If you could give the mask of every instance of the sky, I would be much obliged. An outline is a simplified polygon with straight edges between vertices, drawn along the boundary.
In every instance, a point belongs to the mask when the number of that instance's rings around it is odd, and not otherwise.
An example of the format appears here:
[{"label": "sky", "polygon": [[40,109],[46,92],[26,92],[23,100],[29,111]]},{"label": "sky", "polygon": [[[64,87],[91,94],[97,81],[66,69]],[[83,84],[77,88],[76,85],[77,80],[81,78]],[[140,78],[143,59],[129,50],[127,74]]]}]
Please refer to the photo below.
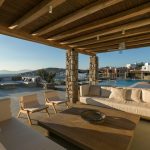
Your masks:
[{"label": "sky", "polygon": [[[15,71],[27,69],[28,70],[34,70],[44,68],[52,67],[65,68],[66,55],[65,50],[59,49],[52,47],[36,43],[23,40],[3,35],[0,35],[0,70],[6,70]],[[145,47],[147,48],[142,48],[123,51],[122,55],[118,52],[100,53],[98,54],[99,58],[99,66],[101,67],[108,66],[112,66],[117,67],[124,66],[129,63],[142,62],[150,62],[150,47]],[[89,65],[89,56],[87,55],[80,54],[79,57],[79,68],[82,69],[88,69]]]}]

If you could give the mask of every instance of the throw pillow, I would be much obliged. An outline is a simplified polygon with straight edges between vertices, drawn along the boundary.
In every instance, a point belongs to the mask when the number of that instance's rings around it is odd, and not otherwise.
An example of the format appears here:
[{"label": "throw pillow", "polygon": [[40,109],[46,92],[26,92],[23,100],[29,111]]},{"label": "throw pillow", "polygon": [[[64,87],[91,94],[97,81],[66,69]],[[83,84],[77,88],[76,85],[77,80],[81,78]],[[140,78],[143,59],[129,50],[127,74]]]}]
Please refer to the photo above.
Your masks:
[{"label": "throw pillow", "polygon": [[111,98],[118,102],[125,101],[125,97],[126,89],[117,88],[113,88],[112,86],[111,91],[111,93],[109,97],[110,98]]},{"label": "throw pillow", "polygon": [[111,87],[101,87],[101,97],[105,98],[109,98],[109,97],[111,93]]},{"label": "throw pillow", "polygon": [[141,89],[132,89],[131,94],[131,100],[132,100],[136,102],[140,102],[141,100]]},{"label": "throw pillow", "polygon": [[91,85],[89,89],[89,96],[100,96],[100,86],[96,85]]},{"label": "throw pillow", "polygon": [[132,91],[131,89],[126,89],[125,99],[129,101],[132,101],[131,97]]},{"label": "throw pillow", "polygon": [[142,89],[142,98],[143,102],[150,103],[150,90]]}]

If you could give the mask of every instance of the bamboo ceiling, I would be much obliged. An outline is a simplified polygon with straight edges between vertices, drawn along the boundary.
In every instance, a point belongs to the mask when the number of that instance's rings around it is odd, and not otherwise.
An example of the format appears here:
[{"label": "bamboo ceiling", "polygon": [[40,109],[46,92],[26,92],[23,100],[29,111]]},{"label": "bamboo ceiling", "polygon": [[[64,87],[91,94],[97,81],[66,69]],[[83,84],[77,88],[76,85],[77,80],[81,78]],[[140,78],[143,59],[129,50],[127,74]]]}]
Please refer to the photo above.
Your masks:
[{"label": "bamboo ceiling", "polygon": [[120,43],[125,43],[125,47],[126,49],[143,47],[150,46],[150,0],[0,0],[0,33],[11,36],[52,46],[59,48],[66,49],[73,48],[81,53],[92,55],[98,53],[104,52],[117,51]]}]

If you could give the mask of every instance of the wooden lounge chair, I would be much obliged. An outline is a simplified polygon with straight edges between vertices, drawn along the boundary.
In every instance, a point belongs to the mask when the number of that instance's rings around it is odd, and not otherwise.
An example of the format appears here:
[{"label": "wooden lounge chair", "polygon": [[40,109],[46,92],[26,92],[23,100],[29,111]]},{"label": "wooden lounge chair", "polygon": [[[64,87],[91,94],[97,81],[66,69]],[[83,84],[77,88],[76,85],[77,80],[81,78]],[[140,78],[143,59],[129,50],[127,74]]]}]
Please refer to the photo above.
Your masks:
[{"label": "wooden lounge chair", "polygon": [[44,103],[48,106],[52,106],[52,108],[53,108],[55,113],[57,113],[56,107],[55,106],[60,104],[64,104],[68,107],[66,108],[69,108],[69,106],[67,102],[69,101],[59,98],[59,97],[57,93],[52,91],[45,91],[44,94],[45,98],[45,102],[47,103]]},{"label": "wooden lounge chair", "polygon": [[37,95],[35,94],[31,95],[22,96],[20,99],[20,110],[17,117],[19,118],[19,117],[21,113],[25,113],[27,115],[28,119],[30,125],[32,125],[31,118],[30,119],[30,114],[33,113],[45,110],[49,117],[50,117],[50,115],[48,111],[48,106],[39,104],[37,97]]}]

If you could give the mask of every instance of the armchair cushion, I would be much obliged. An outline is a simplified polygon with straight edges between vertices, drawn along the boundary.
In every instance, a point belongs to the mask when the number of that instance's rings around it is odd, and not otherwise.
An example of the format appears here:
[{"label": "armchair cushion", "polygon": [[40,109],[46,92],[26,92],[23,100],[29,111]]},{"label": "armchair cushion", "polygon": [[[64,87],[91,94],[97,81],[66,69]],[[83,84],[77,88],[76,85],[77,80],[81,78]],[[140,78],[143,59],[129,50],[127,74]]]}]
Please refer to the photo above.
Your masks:
[{"label": "armchair cushion", "polygon": [[37,105],[33,106],[30,106],[30,107],[23,109],[30,112],[34,112],[42,110],[46,108],[48,108],[48,106],[44,105]]}]

